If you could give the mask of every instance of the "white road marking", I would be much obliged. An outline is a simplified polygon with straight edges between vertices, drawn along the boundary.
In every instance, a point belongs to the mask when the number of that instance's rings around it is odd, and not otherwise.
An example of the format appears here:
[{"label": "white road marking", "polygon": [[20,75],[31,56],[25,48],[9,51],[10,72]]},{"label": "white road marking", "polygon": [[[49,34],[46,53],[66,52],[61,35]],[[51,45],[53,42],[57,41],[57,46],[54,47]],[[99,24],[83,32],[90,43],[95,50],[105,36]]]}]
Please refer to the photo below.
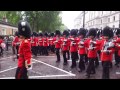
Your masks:
[{"label": "white road marking", "polygon": [[[70,62],[73,60],[66,60]],[[115,60],[111,61],[114,62],[115,62]],[[79,61],[80,60],[76,61],[79,62]],[[101,62],[100,60],[99,62]]]},{"label": "white road marking", "polygon": [[[61,77],[70,76],[72,75],[66,74],[64,75],[51,75],[39,76],[29,76],[29,79],[42,78],[46,78],[57,77]],[[15,79],[15,77],[2,77],[4,78],[0,78],[1,79]]]},{"label": "white road marking", "polygon": [[46,65],[48,66],[56,69],[66,73],[72,76],[77,76],[74,74],[64,70],[51,65],[41,61],[39,61],[35,59],[33,59],[33,60]]},{"label": "white road marking", "polygon": [[46,57],[44,58],[51,57],[57,57],[55,56],[38,56],[35,58],[40,57]]},{"label": "white road marking", "polygon": [[12,70],[18,67],[14,67],[12,68],[11,68],[1,71],[0,72],[1,73]]},{"label": "white road marking", "polygon": [[[12,68],[11,68],[1,71],[0,72],[1,73],[12,70],[16,68],[17,68],[17,66]],[[37,62],[33,62],[31,63],[35,63]]]},{"label": "white road marking", "polygon": [[116,72],[116,74],[120,74],[120,72]]},{"label": "white road marking", "polygon": [[0,60],[9,58],[16,57],[14,56],[9,56],[11,57],[0,58]]}]

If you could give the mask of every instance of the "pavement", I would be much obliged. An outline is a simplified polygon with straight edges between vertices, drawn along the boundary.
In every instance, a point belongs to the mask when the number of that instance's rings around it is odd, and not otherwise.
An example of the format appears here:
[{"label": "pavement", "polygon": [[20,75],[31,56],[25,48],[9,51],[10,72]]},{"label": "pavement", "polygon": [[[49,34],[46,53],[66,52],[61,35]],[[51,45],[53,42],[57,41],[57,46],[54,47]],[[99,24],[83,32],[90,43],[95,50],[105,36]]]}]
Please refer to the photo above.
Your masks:
[{"label": "pavement", "polygon": [[[72,69],[70,68],[71,64],[71,60],[68,60],[68,65],[63,65],[63,57],[61,53],[61,61],[58,63],[56,63],[56,56],[55,54],[51,54],[48,56],[41,56],[39,55],[36,57],[33,56],[32,61],[32,69],[29,69],[28,71],[29,79],[86,79],[86,71],[80,72],[78,72],[78,61],[77,63],[77,67]],[[12,51],[10,47],[9,50],[10,51],[4,51],[4,52],[3,56],[0,56],[0,79],[15,79],[15,75],[17,66],[17,61],[16,56],[12,54]],[[120,66],[119,68],[114,65],[114,60],[113,63],[113,68],[110,69],[110,79],[120,79]],[[91,78],[89,79],[101,79],[102,77],[102,66],[100,61],[100,64],[98,68],[96,68],[96,74],[91,75]],[[86,67],[87,69],[87,64]]]}]

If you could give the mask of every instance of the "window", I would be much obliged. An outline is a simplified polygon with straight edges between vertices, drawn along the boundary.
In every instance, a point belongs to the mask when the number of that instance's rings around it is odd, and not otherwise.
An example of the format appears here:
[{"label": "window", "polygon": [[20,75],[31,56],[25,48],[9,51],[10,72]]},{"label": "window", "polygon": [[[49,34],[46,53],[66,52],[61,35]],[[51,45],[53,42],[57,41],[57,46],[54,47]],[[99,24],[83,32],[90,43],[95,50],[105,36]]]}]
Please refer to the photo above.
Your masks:
[{"label": "window", "polygon": [[113,18],[113,21],[115,21],[115,15]]},{"label": "window", "polygon": [[110,18],[108,18],[108,22],[110,22]]},{"label": "window", "polygon": [[102,18],[101,20],[101,25],[102,23]]}]

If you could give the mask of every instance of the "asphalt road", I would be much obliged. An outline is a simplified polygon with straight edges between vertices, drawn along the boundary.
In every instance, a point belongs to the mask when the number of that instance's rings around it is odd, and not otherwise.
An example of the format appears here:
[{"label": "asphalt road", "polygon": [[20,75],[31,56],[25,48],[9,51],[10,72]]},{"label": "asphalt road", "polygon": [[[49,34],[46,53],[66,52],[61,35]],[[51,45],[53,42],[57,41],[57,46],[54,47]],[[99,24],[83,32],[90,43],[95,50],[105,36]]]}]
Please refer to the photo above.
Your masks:
[{"label": "asphalt road", "polygon": [[[50,55],[48,56],[40,56],[38,55],[37,57],[33,57],[32,60],[32,69],[28,70],[29,79],[86,79],[86,71],[80,72],[78,72],[78,61],[77,64],[77,68],[73,68],[73,69],[70,68],[71,64],[71,60],[68,61],[68,65],[63,65],[63,59],[61,54],[61,61],[58,63],[56,63],[56,58],[55,54]],[[13,55],[11,50],[9,47],[9,51],[4,51],[4,52],[3,56],[0,56],[0,79],[13,79],[15,78],[15,74],[17,65],[17,60],[15,55]],[[120,79],[120,68],[119,68],[115,66],[114,65],[114,60],[113,63],[113,68],[110,69],[110,78],[113,79]],[[92,74],[90,79],[101,79],[102,75],[102,70],[101,61],[100,64],[98,68],[96,68],[96,74],[93,75]],[[87,68],[87,65],[86,66]]]}]

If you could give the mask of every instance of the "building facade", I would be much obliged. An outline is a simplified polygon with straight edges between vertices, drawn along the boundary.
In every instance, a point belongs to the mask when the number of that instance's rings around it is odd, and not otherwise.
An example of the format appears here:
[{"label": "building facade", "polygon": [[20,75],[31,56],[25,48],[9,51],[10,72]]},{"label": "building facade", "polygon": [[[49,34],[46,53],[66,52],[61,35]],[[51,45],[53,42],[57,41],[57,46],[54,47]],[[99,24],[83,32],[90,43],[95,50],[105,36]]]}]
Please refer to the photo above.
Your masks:
[{"label": "building facade", "polygon": [[18,32],[18,28],[15,26],[8,23],[9,22],[0,21],[0,35],[14,35],[17,30]]},{"label": "building facade", "polygon": [[85,18],[85,27],[85,28],[89,29],[90,28],[97,28],[102,29],[106,26],[108,26],[112,28],[118,28],[120,24],[120,11],[85,11],[85,17],[84,16],[83,12],[81,12],[79,16],[75,19],[76,25],[75,23],[75,28],[79,28],[78,29],[83,27],[83,18]]}]

